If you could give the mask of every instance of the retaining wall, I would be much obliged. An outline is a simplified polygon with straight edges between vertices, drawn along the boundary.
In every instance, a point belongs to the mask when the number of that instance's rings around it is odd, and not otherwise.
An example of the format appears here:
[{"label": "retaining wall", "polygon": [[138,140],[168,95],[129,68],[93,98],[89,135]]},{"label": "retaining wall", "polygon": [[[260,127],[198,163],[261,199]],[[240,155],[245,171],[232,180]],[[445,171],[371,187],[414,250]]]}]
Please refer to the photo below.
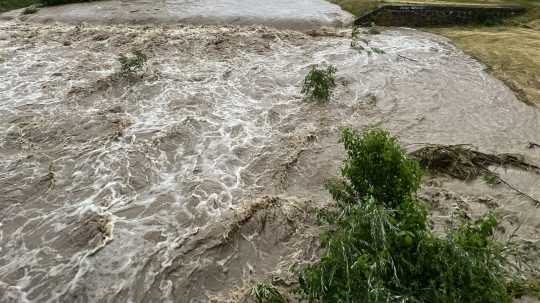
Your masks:
[{"label": "retaining wall", "polygon": [[357,18],[354,25],[369,25],[373,23],[384,26],[408,26],[412,27],[457,25],[475,23],[487,23],[496,22],[501,19],[525,13],[526,9],[520,6],[494,6],[458,5],[439,5],[409,4],[385,4],[375,10]]}]

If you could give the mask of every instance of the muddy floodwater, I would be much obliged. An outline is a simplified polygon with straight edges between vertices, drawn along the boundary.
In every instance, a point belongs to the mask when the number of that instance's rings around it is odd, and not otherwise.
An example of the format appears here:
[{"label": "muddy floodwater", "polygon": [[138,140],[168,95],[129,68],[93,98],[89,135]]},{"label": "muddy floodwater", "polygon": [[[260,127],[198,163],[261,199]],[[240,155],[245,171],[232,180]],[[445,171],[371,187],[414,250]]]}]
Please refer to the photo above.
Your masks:
[{"label": "muddy floodwater", "polygon": [[[300,32],[254,27],[177,25],[159,26],[39,25],[5,20],[0,25],[0,302],[236,302],[256,280],[274,278],[286,284],[294,280],[295,266],[317,258],[317,228],[310,210],[331,202],[323,186],[326,179],[337,175],[344,153],[338,140],[340,127],[386,127],[411,152],[427,143],[468,144],[485,153],[514,153],[522,155],[530,162],[540,166],[540,149],[529,143],[540,143],[540,110],[521,103],[505,85],[488,74],[483,65],[463,53],[444,38],[414,30],[388,29],[378,35],[365,35],[371,52],[351,48],[350,31],[327,30],[307,35]],[[441,228],[460,210],[474,217],[495,209],[503,220],[502,238],[519,227],[518,237],[532,246],[539,246],[540,211],[534,201],[503,184],[491,185],[480,179],[466,183],[450,177],[426,177],[419,196],[429,204],[435,229]],[[306,103],[300,93],[302,80],[313,64],[331,64],[337,66],[337,88],[329,104]],[[494,167],[508,183],[534,199],[540,199],[540,176],[532,172]],[[119,75],[118,55],[140,48],[149,56],[143,72],[130,78]]]},{"label": "muddy floodwater", "polygon": [[[338,6],[322,0],[199,0],[117,0],[80,3],[42,8],[34,14],[21,17],[27,21],[50,22],[60,21],[66,23],[77,24],[83,22],[102,24],[107,23],[136,23],[140,24],[157,23],[161,24],[168,23],[227,25],[265,25],[285,29],[315,29],[324,26],[344,26],[352,23],[354,19],[353,15],[343,10]],[[7,19],[17,17],[21,11],[13,11],[1,17]]]}]

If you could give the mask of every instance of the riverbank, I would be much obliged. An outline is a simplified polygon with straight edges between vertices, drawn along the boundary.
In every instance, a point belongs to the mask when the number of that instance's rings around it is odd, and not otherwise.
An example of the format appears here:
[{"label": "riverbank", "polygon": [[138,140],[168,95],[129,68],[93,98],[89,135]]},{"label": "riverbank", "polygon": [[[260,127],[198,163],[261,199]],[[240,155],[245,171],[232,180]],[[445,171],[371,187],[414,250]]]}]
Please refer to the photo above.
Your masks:
[{"label": "riverbank", "polygon": [[520,100],[528,104],[540,106],[540,19],[532,20],[518,20],[504,24],[495,26],[443,28],[437,29],[429,29],[429,31],[440,34],[449,38],[466,52],[487,65],[492,74],[507,84],[516,94]]},{"label": "riverbank", "polygon": [[[494,0],[480,0],[474,2],[482,4],[517,4],[526,7],[528,11],[525,15],[508,20],[501,24],[490,26],[481,25],[440,28],[423,28],[425,30],[440,34],[449,38],[467,53],[476,58],[488,66],[492,74],[507,84],[516,94],[520,100],[528,104],[540,105],[540,2],[529,0],[498,1]],[[337,4],[352,13],[358,16],[372,9],[382,2],[367,0],[332,0]],[[445,3],[450,3],[447,1],[427,0],[407,1],[396,0],[387,2]],[[450,2],[463,4],[471,1],[458,0]]]}]

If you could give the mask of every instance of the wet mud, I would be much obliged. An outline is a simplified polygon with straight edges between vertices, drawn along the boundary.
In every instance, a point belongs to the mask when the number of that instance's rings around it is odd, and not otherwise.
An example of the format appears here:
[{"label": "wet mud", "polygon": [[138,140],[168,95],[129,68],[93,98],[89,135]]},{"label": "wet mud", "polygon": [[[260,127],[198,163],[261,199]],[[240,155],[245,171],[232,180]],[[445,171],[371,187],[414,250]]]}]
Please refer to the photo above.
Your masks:
[{"label": "wet mud", "polygon": [[[530,164],[540,166],[540,149],[530,147],[530,142],[540,143],[540,111],[517,100],[506,86],[486,73],[484,66],[466,55],[444,38],[414,30],[388,29],[377,35],[365,35],[369,45],[385,52],[367,53],[351,48],[350,31],[304,33],[260,27],[174,25],[170,26],[41,25],[7,21],[0,23],[0,302],[237,302],[256,279],[276,279],[290,284],[297,265],[317,259],[316,209],[332,203],[323,185],[328,178],[336,176],[344,154],[338,139],[341,127],[382,127],[391,131],[410,152],[429,144],[469,144],[485,154],[519,154]],[[503,217],[502,238],[514,232],[537,251],[540,213],[537,205],[505,184],[489,184],[480,178],[464,181],[446,176],[426,176],[420,195],[430,206],[434,228],[441,232],[454,216],[465,214],[474,218],[492,209]],[[313,64],[334,64],[337,68],[337,89],[329,104],[307,103],[300,93],[302,80]],[[540,177],[533,171],[490,166],[509,184],[540,200]],[[140,48],[149,58],[142,72],[134,77],[119,77],[118,55]]]}]

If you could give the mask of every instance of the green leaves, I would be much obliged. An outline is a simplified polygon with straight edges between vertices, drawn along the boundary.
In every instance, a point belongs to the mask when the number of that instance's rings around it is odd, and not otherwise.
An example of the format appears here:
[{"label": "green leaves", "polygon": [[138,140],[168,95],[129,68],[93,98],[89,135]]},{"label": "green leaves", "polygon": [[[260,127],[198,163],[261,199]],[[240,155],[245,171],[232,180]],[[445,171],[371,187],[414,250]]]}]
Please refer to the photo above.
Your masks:
[{"label": "green leaves", "polygon": [[336,85],[335,80],[335,74],[337,70],[334,66],[329,66],[325,69],[321,68],[317,68],[317,66],[313,66],[309,72],[306,76],[304,80],[303,87],[301,93],[305,94],[307,100],[317,101],[322,102],[328,102]]},{"label": "green leaves", "polygon": [[350,302],[381,303],[386,302],[475,303],[499,303],[510,302],[510,291],[524,293],[516,282],[508,287],[508,260],[504,254],[504,246],[493,238],[497,223],[496,216],[489,214],[474,222],[464,222],[459,227],[449,230],[446,238],[433,235],[428,224],[427,212],[422,204],[416,200],[415,194],[419,187],[421,172],[417,162],[409,159],[394,137],[385,131],[376,129],[366,131],[361,134],[345,128],[341,136],[347,155],[341,171],[343,179],[329,182],[327,187],[336,201],[335,209],[322,211],[321,216],[330,228],[320,236],[324,252],[319,262],[308,267],[300,274],[298,291],[307,302]]},{"label": "green leaves", "polygon": [[355,131],[346,128],[342,133],[342,140],[348,156],[342,167],[341,173],[348,185],[356,192],[358,197],[371,196],[377,201],[391,208],[395,207],[406,199],[410,199],[417,190],[419,186],[422,173],[417,162],[407,158],[405,153],[394,138],[386,131],[378,129],[367,130],[361,135]]},{"label": "green leaves", "polygon": [[250,290],[250,295],[255,299],[257,303],[287,303],[288,301],[281,294],[277,289],[270,285],[263,283],[258,283]]}]

